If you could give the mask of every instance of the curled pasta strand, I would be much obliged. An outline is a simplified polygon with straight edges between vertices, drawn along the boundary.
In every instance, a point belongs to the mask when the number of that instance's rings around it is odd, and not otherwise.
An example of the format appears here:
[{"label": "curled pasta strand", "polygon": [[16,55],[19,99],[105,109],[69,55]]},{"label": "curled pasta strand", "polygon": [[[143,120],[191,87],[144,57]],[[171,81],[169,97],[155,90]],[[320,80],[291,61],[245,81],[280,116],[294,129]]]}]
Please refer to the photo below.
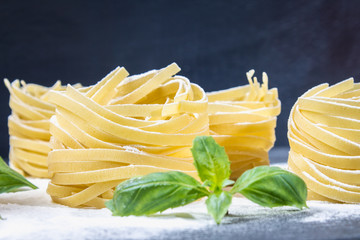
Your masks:
[{"label": "curled pasta strand", "polygon": [[220,145],[224,146],[231,162],[231,169],[232,171],[231,178],[236,179],[245,171],[256,166],[269,164],[268,153],[275,141],[276,116],[280,113],[281,105],[278,96],[276,88],[268,89],[268,76],[263,72],[262,84],[259,83],[256,77],[253,77],[255,70],[250,70],[247,74],[249,84],[247,85],[214,92],[207,93],[209,104],[210,133]]},{"label": "curled pasta strand", "polygon": [[302,177],[307,184],[309,193],[307,198],[335,202],[356,203],[360,203],[360,132],[359,109],[360,105],[357,97],[360,97],[359,84],[355,84],[353,79],[350,78],[332,86],[326,84],[322,84],[311,89],[301,96],[292,108],[288,122],[288,137],[291,149],[289,153],[288,164],[290,169]]},{"label": "curled pasta strand", "polygon": [[9,159],[12,166],[21,173],[29,176],[46,178],[49,177],[47,169],[47,156],[50,150],[49,141],[51,136],[49,131],[50,125],[50,119],[55,113],[55,105],[50,103],[44,98],[50,90],[58,91],[64,89],[59,81],[49,88],[34,84],[27,84],[23,81],[16,80],[11,83],[6,78],[4,82],[10,93],[10,100],[9,104],[12,112],[8,119],[8,123],[10,138],[10,150]]},{"label": "curled pasta strand", "polygon": [[50,122],[51,141],[53,150],[48,155],[48,166],[51,179],[47,191],[55,202],[74,207],[90,206],[100,208],[104,207],[104,202],[112,197],[114,188],[118,183],[135,176],[144,175],[149,173],[176,170],[184,172],[197,177],[191,154],[190,147],[195,136],[209,134],[208,102],[205,92],[198,85],[190,83],[187,78],[176,75],[181,69],[175,63],[159,70],[154,70],[141,75],[127,76],[126,69],[118,67],[110,73],[101,81],[87,89],[76,89],[68,85],[64,91],[51,91],[47,97],[49,102],[56,105],[56,112]]}]

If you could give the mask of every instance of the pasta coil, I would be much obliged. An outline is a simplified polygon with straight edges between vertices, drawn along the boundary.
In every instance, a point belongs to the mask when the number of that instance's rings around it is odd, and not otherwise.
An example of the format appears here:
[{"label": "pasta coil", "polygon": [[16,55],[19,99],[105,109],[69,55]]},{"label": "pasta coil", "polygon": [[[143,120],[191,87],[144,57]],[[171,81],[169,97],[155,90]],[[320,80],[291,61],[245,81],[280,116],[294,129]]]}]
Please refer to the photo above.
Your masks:
[{"label": "pasta coil", "polygon": [[268,89],[268,76],[263,72],[263,84],[259,83],[254,75],[254,70],[250,70],[247,74],[249,85],[232,88],[225,90],[207,93],[209,104],[210,133],[220,145],[224,146],[231,162],[231,179],[237,179],[243,172],[256,166],[269,164],[268,152],[274,144],[275,138],[276,116],[281,112],[281,106],[276,88]]},{"label": "pasta coil", "polygon": [[127,71],[123,68],[117,68],[95,85],[82,92],[70,86],[63,92],[51,91],[48,96],[48,101],[56,106],[56,114],[50,120],[50,132],[53,137],[51,141],[53,149],[48,156],[48,166],[51,179],[47,191],[55,202],[73,207],[88,206],[100,208],[104,207],[104,202],[112,198],[114,189],[119,183],[129,178],[154,172],[175,170],[184,172],[197,177],[190,150],[193,140],[197,135],[209,135],[209,124],[207,112],[208,104],[205,92],[198,85],[190,83],[187,78],[175,75],[181,70],[175,63],[160,70],[155,70],[142,74],[128,77]]},{"label": "pasta coil", "polygon": [[11,83],[5,78],[4,82],[10,93],[10,99],[9,104],[12,112],[8,119],[8,123],[10,139],[10,146],[9,159],[12,167],[22,174],[35,177],[48,178],[47,161],[47,156],[50,150],[49,141],[51,136],[49,131],[50,119],[55,113],[55,106],[44,99],[50,90],[62,90],[61,81],[56,82],[54,86],[49,88],[34,84],[27,84],[23,81],[16,80]]},{"label": "pasta coil", "polygon": [[331,201],[335,202],[356,203],[360,203],[360,107],[360,84],[356,82],[351,78],[331,86],[324,84],[319,85],[309,90],[300,97],[293,107],[288,122],[288,137],[291,149],[289,153],[288,164],[290,169],[303,178],[308,187],[308,199]]}]

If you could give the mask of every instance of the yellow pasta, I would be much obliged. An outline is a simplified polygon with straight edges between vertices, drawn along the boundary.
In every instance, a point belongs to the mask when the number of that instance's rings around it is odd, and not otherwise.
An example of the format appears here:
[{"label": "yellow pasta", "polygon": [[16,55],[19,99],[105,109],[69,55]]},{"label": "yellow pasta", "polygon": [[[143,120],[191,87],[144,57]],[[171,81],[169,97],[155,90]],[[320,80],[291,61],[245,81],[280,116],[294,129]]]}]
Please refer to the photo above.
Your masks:
[{"label": "yellow pasta", "polygon": [[68,85],[65,91],[51,91],[47,96],[48,101],[56,106],[56,114],[50,120],[51,145],[53,149],[48,155],[48,166],[51,179],[47,191],[55,202],[74,207],[88,206],[100,208],[104,206],[104,202],[113,196],[114,187],[123,181],[132,177],[149,173],[173,170],[183,171],[195,177],[197,176],[193,164],[190,149],[193,140],[197,135],[209,135],[209,123],[207,111],[208,105],[207,97],[202,88],[195,84],[190,83],[187,78],[175,75],[180,71],[179,67],[174,63],[160,70],[154,70],[143,74],[128,77],[127,71],[123,68],[117,68],[95,85],[82,92]]},{"label": "yellow pasta", "polygon": [[268,89],[268,76],[263,72],[263,84],[259,83],[254,75],[254,70],[250,70],[247,74],[249,85],[242,86],[220,91],[207,93],[209,104],[210,133],[220,145],[224,146],[231,162],[231,169],[232,171],[231,178],[236,179],[245,171],[256,166],[269,164],[268,152],[274,144],[275,138],[276,117],[280,112],[281,106],[276,88]]},{"label": "yellow pasta", "polygon": [[56,82],[54,86],[49,88],[34,84],[27,84],[23,81],[16,80],[11,83],[6,78],[4,82],[10,93],[10,100],[9,104],[13,113],[9,116],[8,121],[10,140],[10,151],[9,156],[10,164],[19,172],[25,175],[44,178],[48,177],[47,162],[47,156],[50,149],[49,145],[50,135],[49,130],[50,118],[55,112],[55,106],[44,100],[49,90],[58,90],[62,89],[60,81]]},{"label": "yellow pasta", "polygon": [[209,135],[209,120],[211,133],[219,144],[224,145],[231,161],[232,178],[236,178],[244,171],[257,165],[268,164],[268,151],[275,141],[274,130],[280,107],[276,89],[268,90],[266,73],[263,77],[263,84],[259,85],[251,70],[248,74],[249,85],[206,94],[200,86],[191,83],[187,78],[176,75],[181,69],[174,63],[162,69],[150,71],[143,74],[130,76],[124,68],[117,67],[103,79],[93,86],[79,89],[68,85],[65,89],[58,81],[51,89],[37,85],[16,81],[11,84],[5,79],[5,83],[11,93],[10,104],[13,111],[9,119],[10,145],[10,160],[12,165],[24,174],[39,177],[51,177],[47,191],[55,202],[74,207],[90,206],[99,208],[104,207],[104,202],[112,198],[114,189],[120,182],[135,176],[162,171],[177,170],[185,172],[197,178],[190,149],[193,139],[200,135]]},{"label": "yellow pasta", "polygon": [[356,82],[351,78],[335,85],[321,84],[309,90],[298,99],[291,111],[288,123],[288,137],[291,149],[289,153],[288,164],[290,169],[303,178],[308,187],[308,198],[310,199],[350,203],[360,203],[360,92],[360,84]]}]

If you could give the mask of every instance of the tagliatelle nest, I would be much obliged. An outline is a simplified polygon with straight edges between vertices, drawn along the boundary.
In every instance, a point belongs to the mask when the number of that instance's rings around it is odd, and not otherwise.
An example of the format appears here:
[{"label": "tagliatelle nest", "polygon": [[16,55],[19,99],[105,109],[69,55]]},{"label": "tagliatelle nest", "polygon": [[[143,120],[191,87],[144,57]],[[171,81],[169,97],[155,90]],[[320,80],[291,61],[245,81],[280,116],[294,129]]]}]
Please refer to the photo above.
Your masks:
[{"label": "tagliatelle nest", "polygon": [[292,108],[288,123],[288,137],[291,149],[289,155],[288,164],[291,170],[303,178],[308,187],[308,199],[338,202],[359,203],[360,199],[360,103],[360,85],[351,78],[330,87],[328,84],[322,84],[311,89],[301,96]]},{"label": "tagliatelle nest", "polygon": [[[59,82],[50,89],[35,85],[24,85],[21,89],[16,81],[11,85],[6,82],[11,94],[10,105],[14,112],[9,118],[10,143],[11,147],[10,160],[13,166],[32,176],[52,178],[47,191],[54,201],[72,207],[90,206],[99,208],[104,207],[104,202],[112,198],[114,189],[119,183],[130,178],[148,173],[174,170],[181,171],[198,178],[190,149],[194,138],[200,135],[212,135],[219,144],[224,146],[231,162],[232,178],[237,178],[246,170],[255,166],[268,164],[268,152],[275,140],[276,117],[281,110],[276,88],[268,89],[268,77],[263,73],[263,84],[258,83],[253,70],[247,73],[249,85],[206,94],[203,89],[182,76],[175,75],[181,70],[174,62],[165,68],[151,71],[138,75],[130,76],[124,68],[118,67],[95,85],[86,88],[69,86],[63,88]],[[26,138],[18,139],[24,135]]]},{"label": "tagliatelle nest", "polygon": [[10,93],[10,99],[9,104],[11,108],[12,112],[8,119],[8,123],[10,139],[10,152],[9,157],[10,163],[16,170],[24,175],[47,178],[48,177],[47,156],[50,150],[49,141],[51,136],[49,132],[50,119],[55,113],[55,106],[44,99],[50,90],[60,90],[65,88],[61,86],[61,81],[56,82],[54,86],[49,88],[34,84],[27,84],[23,81],[16,80],[11,83],[6,78],[4,82]]},{"label": "tagliatelle nest", "polygon": [[174,75],[181,70],[176,64],[172,64],[165,68],[126,78],[128,74],[124,68],[117,68],[97,84],[83,93],[70,86],[63,92],[49,92],[49,101],[56,105],[56,114],[51,120],[50,132],[53,136],[52,142],[54,150],[50,152],[48,160],[51,180],[47,191],[55,201],[72,207],[83,206],[104,207],[104,202],[112,198],[114,187],[123,181],[129,178],[154,172],[176,170],[185,172],[197,178],[190,149],[194,138],[199,135],[208,135],[207,98],[202,88],[195,84],[190,83],[187,78]]},{"label": "tagliatelle nest", "polygon": [[237,179],[243,172],[256,166],[265,165],[269,165],[268,151],[274,146],[275,139],[276,116],[280,113],[281,107],[276,88],[268,89],[268,76],[263,72],[263,84],[259,83],[254,75],[254,70],[250,70],[247,74],[249,85],[242,86],[224,90],[207,93],[209,104],[210,133],[221,146],[224,146],[231,162],[232,179]]}]

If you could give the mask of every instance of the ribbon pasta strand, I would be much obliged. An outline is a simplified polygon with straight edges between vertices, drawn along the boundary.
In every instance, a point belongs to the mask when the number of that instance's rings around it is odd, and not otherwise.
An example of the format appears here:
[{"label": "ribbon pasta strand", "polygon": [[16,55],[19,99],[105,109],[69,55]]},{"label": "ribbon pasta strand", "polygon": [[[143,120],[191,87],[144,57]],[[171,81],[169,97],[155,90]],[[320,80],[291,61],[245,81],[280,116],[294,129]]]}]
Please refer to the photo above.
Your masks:
[{"label": "ribbon pasta strand", "polygon": [[5,83],[11,94],[10,103],[13,113],[9,118],[10,146],[11,144],[10,159],[13,166],[32,176],[51,178],[47,191],[55,202],[73,207],[104,207],[104,202],[112,198],[114,189],[119,183],[132,177],[150,173],[174,170],[185,172],[197,178],[190,149],[195,136],[211,134],[219,144],[225,146],[231,161],[232,179],[237,178],[246,170],[259,165],[268,164],[268,151],[273,145],[275,140],[274,131],[276,124],[276,117],[280,112],[280,102],[275,88],[269,90],[267,75],[263,73],[263,84],[258,83],[253,70],[247,73],[249,85],[234,88],[206,94],[202,88],[182,76],[176,75],[181,69],[174,63],[165,68],[131,76],[123,67],[117,67],[95,85],[84,88],[70,86],[64,87],[58,82],[51,88],[45,88],[38,85],[21,83],[15,80],[11,85],[6,79]]},{"label": "ribbon pasta strand", "polygon": [[360,108],[360,83],[354,83],[353,77],[332,86],[326,84],[322,84],[311,89],[301,96],[292,108],[288,122],[288,136],[290,147],[288,162],[289,168],[304,179],[308,187],[308,199],[321,200],[336,202],[355,203],[360,203]]},{"label": "ribbon pasta strand", "polygon": [[50,119],[55,113],[55,106],[46,100],[46,96],[50,90],[57,91],[63,89],[59,80],[52,87],[48,88],[34,84],[27,84],[23,81],[16,80],[11,83],[5,78],[4,82],[10,93],[10,99],[9,104],[11,108],[12,112],[8,119],[8,123],[10,139],[10,148],[9,159],[12,167],[22,174],[35,177],[48,178],[47,161],[47,156],[51,149],[49,145],[50,135],[49,131],[50,123]]},{"label": "ribbon pasta strand", "polygon": [[231,169],[232,171],[231,178],[236,179],[245,171],[256,166],[269,164],[268,152],[274,144],[275,140],[276,117],[280,112],[281,106],[276,88],[268,89],[268,76],[263,72],[263,84],[259,83],[254,75],[254,70],[250,70],[247,74],[249,85],[242,86],[220,91],[207,93],[209,104],[210,133],[220,145],[224,146],[231,162]]},{"label": "ribbon pasta strand", "polygon": [[97,84],[82,91],[69,86],[63,92],[51,91],[48,95],[48,101],[56,106],[56,114],[50,119],[50,127],[52,150],[48,157],[48,168],[51,179],[47,191],[55,202],[74,207],[89,206],[99,208],[104,207],[104,202],[112,198],[114,189],[119,183],[132,177],[150,173],[174,170],[181,171],[197,177],[190,150],[194,137],[209,134],[208,103],[205,92],[198,85],[190,83],[187,78],[176,75],[181,69],[174,63],[162,69],[150,71],[146,73],[129,77],[125,69],[118,67]]}]

